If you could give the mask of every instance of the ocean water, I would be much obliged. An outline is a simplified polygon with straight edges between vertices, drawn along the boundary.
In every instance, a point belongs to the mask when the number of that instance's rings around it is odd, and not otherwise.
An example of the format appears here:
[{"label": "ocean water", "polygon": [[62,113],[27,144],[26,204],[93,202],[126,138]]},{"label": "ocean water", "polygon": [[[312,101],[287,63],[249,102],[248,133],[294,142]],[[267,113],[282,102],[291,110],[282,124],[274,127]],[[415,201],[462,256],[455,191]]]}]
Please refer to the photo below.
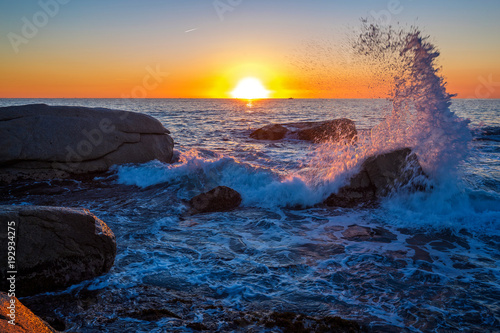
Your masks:
[{"label": "ocean water", "polygon": [[[81,332],[192,332],[199,322],[212,331],[264,330],[255,319],[258,314],[289,311],[319,317],[338,316],[359,321],[374,331],[399,332],[500,331],[500,100],[452,100],[446,123],[433,117],[425,128],[406,126],[412,135],[392,135],[393,103],[384,99],[270,100],[247,101],[216,99],[152,99],[136,100],[114,99],[14,100],[2,99],[0,106],[34,103],[113,108],[145,113],[158,119],[171,131],[179,161],[170,165],[155,161],[140,165],[115,166],[112,171],[91,181],[63,181],[11,186],[2,189],[2,203],[85,207],[107,223],[117,237],[118,252],[114,266],[108,274],[59,292],[23,299],[26,303],[66,322],[66,330]],[[412,145],[433,183],[429,191],[416,193],[397,192],[384,199],[378,207],[345,209],[324,207],[318,204],[342,185],[366,156],[402,145]],[[307,143],[291,137],[278,141],[259,141],[249,138],[251,131],[270,123],[329,120],[343,117],[353,119],[360,134],[360,142],[353,146]],[[239,190],[243,198],[242,207],[229,212],[186,216],[186,200],[220,184]],[[137,316],[137,309],[165,309],[172,312],[158,320],[147,320]],[[236,318],[253,315],[246,326],[235,326]],[[418,118],[419,127],[426,122]]]}]

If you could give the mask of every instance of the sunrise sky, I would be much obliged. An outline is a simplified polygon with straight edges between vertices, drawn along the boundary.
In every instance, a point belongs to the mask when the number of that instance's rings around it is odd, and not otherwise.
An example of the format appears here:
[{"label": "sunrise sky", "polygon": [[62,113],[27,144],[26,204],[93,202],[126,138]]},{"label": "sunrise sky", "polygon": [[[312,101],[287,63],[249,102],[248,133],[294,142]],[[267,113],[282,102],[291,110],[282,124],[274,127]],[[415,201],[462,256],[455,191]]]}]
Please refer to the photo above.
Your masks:
[{"label": "sunrise sky", "polygon": [[155,98],[229,98],[240,80],[248,76],[259,79],[273,98],[355,98],[374,97],[373,93],[363,87],[368,79],[362,70],[356,68],[344,51],[347,46],[345,41],[353,27],[358,27],[360,17],[372,17],[384,23],[417,24],[441,50],[440,64],[447,79],[450,92],[458,93],[460,98],[500,98],[500,1],[494,0],[480,2],[460,0],[438,1],[418,0],[305,1],[291,0],[199,0],[179,1],[157,0],[60,0],[22,1],[0,0],[0,98],[31,97],[56,98],[116,98],[129,96]]}]

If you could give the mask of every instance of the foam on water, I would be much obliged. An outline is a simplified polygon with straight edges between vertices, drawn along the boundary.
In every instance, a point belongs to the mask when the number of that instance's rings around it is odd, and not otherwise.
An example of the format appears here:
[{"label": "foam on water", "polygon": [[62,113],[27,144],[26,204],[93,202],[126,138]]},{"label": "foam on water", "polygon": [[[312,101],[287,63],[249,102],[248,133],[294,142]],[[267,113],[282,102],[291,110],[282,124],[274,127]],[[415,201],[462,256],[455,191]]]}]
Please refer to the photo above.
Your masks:
[{"label": "foam on water", "polygon": [[218,156],[211,158],[202,158],[198,151],[192,150],[182,155],[179,163],[169,165],[156,161],[137,166],[133,165],[116,167],[119,184],[134,185],[145,187],[157,184],[167,183],[179,189],[179,197],[186,199],[220,185],[228,186],[241,193],[244,206],[264,207],[269,208],[275,207],[300,206],[307,207],[321,202],[331,193],[335,190],[335,185],[331,183],[323,183],[316,187],[308,186],[302,176],[294,175],[283,177],[273,170],[242,163],[230,157]]},{"label": "foam on water", "polygon": [[476,198],[485,196],[476,191],[468,190],[456,172],[458,165],[467,156],[471,135],[467,121],[457,116],[450,108],[452,95],[446,92],[444,79],[440,75],[435,62],[440,52],[418,31],[412,28],[408,33],[365,23],[360,39],[354,44],[359,55],[379,58],[383,52],[384,63],[375,70],[391,73],[393,82],[389,97],[392,102],[392,109],[381,122],[369,131],[360,131],[357,144],[329,142],[317,145],[309,152],[301,163],[302,169],[291,170],[285,176],[280,172],[223,155],[203,156],[196,150],[190,150],[181,154],[180,163],[169,165],[153,162],[140,166],[121,166],[116,169],[119,183],[144,187],[165,182],[179,189],[179,197],[186,199],[220,185],[232,187],[242,194],[244,206],[269,208],[302,206],[309,207],[319,203],[346,183],[347,179],[356,173],[362,161],[369,156],[403,147],[412,147],[425,171],[432,179],[432,191],[420,193],[398,193],[384,200],[383,210],[389,223],[409,226],[445,228],[471,228],[488,230],[491,225],[497,230],[498,221],[495,196],[488,198],[489,205]]}]

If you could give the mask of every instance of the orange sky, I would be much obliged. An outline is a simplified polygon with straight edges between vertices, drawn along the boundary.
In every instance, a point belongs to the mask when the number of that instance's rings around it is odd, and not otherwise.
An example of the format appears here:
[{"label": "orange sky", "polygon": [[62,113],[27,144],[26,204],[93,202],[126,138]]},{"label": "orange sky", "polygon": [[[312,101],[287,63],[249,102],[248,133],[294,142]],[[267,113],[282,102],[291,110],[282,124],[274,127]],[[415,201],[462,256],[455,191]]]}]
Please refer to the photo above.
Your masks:
[{"label": "orange sky", "polygon": [[[71,2],[59,5],[57,13],[48,19],[26,43],[19,44],[16,52],[8,33],[23,36],[24,18],[33,21],[34,15],[43,10],[36,1],[20,4],[4,2],[0,4],[2,38],[0,42],[0,98],[115,98],[132,96],[154,98],[228,98],[239,80],[249,76],[259,78],[274,98],[355,98],[378,97],[377,87],[370,87],[370,79],[339,52],[348,25],[357,26],[359,17],[386,10],[386,1],[361,1],[356,4],[312,2],[308,5],[297,1],[283,2],[281,6],[262,1],[243,2],[224,13],[222,21],[212,3],[195,0],[188,5],[153,1],[147,7],[131,0],[102,2],[91,0],[85,3]],[[500,24],[491,13],[499,8],[480,8],[463,1],[453,2],[454,7],[437,15],[435,5],[401,1],[402,12],[396,18],[414,23],[416,17],[441,50],[440,64],[448,83],[448,90],[462,98],[500,98],[500,45],[497,34]]]}]

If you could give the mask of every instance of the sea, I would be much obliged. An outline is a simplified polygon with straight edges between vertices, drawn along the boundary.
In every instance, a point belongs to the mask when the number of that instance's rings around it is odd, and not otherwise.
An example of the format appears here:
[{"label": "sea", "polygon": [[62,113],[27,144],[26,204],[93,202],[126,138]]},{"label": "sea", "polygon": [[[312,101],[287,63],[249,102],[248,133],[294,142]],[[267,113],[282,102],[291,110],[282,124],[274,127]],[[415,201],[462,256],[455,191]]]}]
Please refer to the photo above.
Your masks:
[{"label": "sea", "polygon": [[[423,118],[394,130],[394,102],[382,99],[266,99],[250,101],[225,99],[0,99],[0,106],[38,103],[119,109],[147,114],[157,119],[170,131],[175,143],[175,162],[171,164],[154,161],[138,165],[120,165],[90,180],[58,180],[2,187],[1,204],[84,207],[106,223],[116,235],[117,253],[114,265],[107,274],[60,291],[24,298],[20,300],[61,330],[73,332],[195,332],[200,330],[227,332],[280,332],[262,320],[271,313],[294,313],[320,320],[336,316],[356,321],[374,332],[500,332],[500,99],[452,99],[449,108],[443,107],[440,118]],[[400,146],[409,146],[415,151],[431,183],[424,191],[394,191],[375,206],[348,208],[325,207],[321,202],[347,182],[365,158]],[[359,141],[351,145],[300,141],[292,136],[278,141],[261,141],[250,138],[251,131],[269,124],[328,120],[346,117],[354,121],[359,134]],[[231,211],[189,215],[187,205],[189,198],[220,185],[231,187],[242,195],[242,206]]]}]

